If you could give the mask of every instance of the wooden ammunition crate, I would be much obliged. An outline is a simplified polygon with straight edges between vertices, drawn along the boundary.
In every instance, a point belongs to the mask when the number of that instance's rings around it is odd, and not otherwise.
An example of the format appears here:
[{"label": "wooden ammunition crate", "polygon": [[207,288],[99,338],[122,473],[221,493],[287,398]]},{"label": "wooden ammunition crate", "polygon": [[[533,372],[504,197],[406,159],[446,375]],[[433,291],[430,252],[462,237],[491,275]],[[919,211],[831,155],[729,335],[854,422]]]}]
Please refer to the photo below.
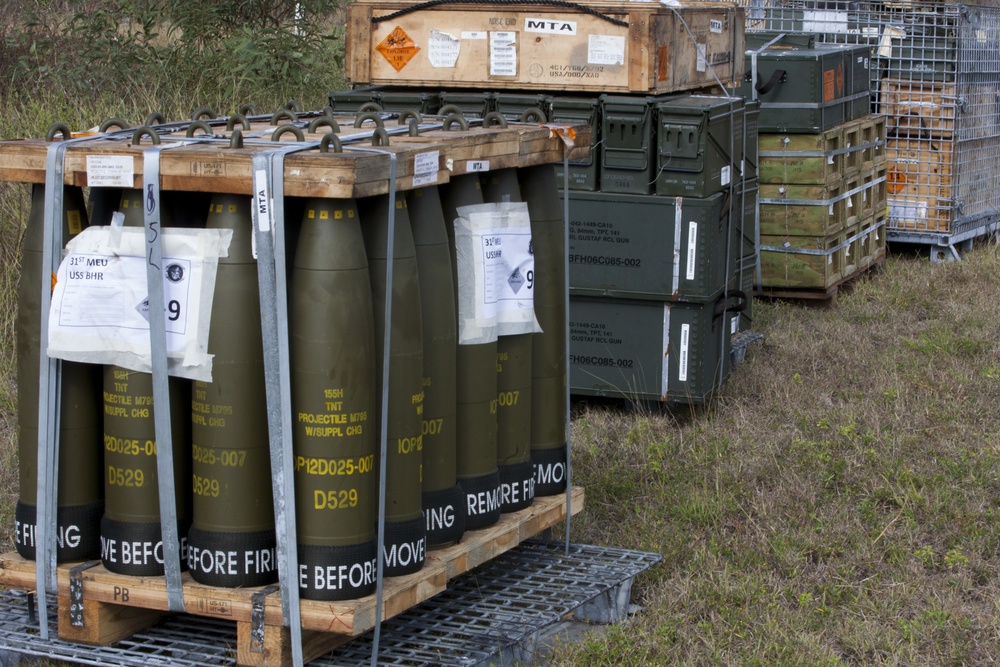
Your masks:
[{"label": "wooden ammunition crate", "polygon": [[949,140],[895,138],[887,141],[887,186],[888,224],[891,229],[943,232],[949,232],[954,212],[953,195],[954,143]]},{"label": "wooden ammunition crate", "polygon": [[850,228],[863,218],[877,194],[878,187],[885,179],[880,180],[874,169],[859,175],[842,179],[834,185],[788,184],[760,184],[760,231],[761,235],[827,237],[843,229]]},{"label": "wooden ammunition crate", "polygon": [[348,76],[353,84],[428,85],[473,88],[652,93],[673,92],[741,81],[744,68],[744,9],[728,3],[696,2],[668,8],[659,3],[615,3],[584,0],[579,8],[482,4],[443,5],[426,7],[396,0],[359,0],[350,4],[347,49]]},{"label": "wooden ammunition crate", "polygon": [[884,163],[885,155],[886,122],[884,116],[873,114],[838,126],[817,134],[768,133],[759,135],[759,175],[762,183],[785,183],[834,185],[842,179]]}]

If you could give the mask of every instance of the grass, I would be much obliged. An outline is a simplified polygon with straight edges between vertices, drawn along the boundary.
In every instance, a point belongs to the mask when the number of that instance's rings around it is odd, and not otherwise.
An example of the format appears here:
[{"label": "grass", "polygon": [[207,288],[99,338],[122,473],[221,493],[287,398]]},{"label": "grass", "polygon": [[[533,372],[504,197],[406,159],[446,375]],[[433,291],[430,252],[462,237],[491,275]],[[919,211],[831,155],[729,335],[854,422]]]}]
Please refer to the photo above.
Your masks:
[{"label": "grass", "polygon": [[881,272],[866,278],[830,308],[816,309],[785,302],[757,304],[757,326],[767,337],[762,347],[753,348],[710,409],[690,416],[626,415],[608,407],[580,405],[574,420],[574,479],[587,488],[588,508],[574,523],[574,540],[661,552],[665,562],[638,580],[635,595],[644,608],[628,625],[557,652],[556,665],[738,664],[743,665],[922,665],[983,664],[995,660],[1000,618],[997,607],[1000,486],[1000,372],[1000,314],[990,307],[1000,295],[1000,250],[984,244],[959,264],[933,265],[921,259],[892,257]]}]

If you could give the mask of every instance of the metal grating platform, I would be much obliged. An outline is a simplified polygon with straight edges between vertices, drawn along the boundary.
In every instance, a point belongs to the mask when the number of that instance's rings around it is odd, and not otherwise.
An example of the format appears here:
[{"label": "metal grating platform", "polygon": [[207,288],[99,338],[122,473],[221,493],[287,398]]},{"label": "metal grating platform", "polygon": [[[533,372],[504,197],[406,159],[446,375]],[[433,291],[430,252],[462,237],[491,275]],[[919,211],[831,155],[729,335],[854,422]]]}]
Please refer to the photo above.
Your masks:
[{"label": "metal grating platform", "polygon": [[[617,621],[625,616],[633,577],[662,560],[660,554],[585,545],[571,545],[567,556],[562,543],[531,540],[449,583],[448,590],[382,623],[378,664],[413,667],[439,665],[469,667],[531,663],[541,630],[575,612],[597,622]],[[26,594],[0,591],[0,650],[73,662],[86,665],[152,667],[235,665],[236,624],[211,619],[182,615],[166,619],[149,630],[107,647],[92,647],[55,640],[42,641],[38,636],[37,624],[29,621]],[[371,632],[309,664],[341,667],[371,664],[372,639]],[[47,609],[54,626],[56,608]]]}]

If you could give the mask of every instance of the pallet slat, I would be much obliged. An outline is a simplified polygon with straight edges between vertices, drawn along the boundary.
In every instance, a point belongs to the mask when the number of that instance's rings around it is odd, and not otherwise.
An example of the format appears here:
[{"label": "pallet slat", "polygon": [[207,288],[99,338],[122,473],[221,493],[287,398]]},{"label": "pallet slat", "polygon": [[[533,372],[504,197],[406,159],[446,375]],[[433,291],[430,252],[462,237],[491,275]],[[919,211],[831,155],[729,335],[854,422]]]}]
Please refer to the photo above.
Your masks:
[{"label": "pallet slat", "polygon": [[[519,512],[504,515],[497,524],[480,530],[467,532],[460,543],[446,548],[428,551],[424,568],[414,574],[384,580],[383,618],[390,618],[444,590],[448,580],[486,562],[566,518],[566,497],[560,495],[537,498],[531,506]],[[83,571],[84,625],[81,629],[69,624],[69,571],[76,564],[61,564],[57,570],[60,599],[59,636],[64,639],[100,645],[116,641],[152,624],[168,611],[165,577],[130,577],[110,573],[99,565]],[[339,602],[301,601],[301,611],[304,645],[325,653],[344,639],[363,634],[374,627],[376,599],[371,595],[361,599]],[[236,621],[241,636],[249,637],[252,607],[251,597],[261,588],[228,589],[206,586],[193,581],[188,573],[183,573],[185,611],[190,614]],[[267,659],[267,654],[290,656],[287,634],[289,629],[283,627],[280,596],[275,592],[265,598],[264,610],[265,638],[264,654],[249,652],[249,641],[238,646],[238,664],[272,666],[287,664],[284,657]],[[0,555],[0,585],[18,589],[35,589],[35,564],[12,552]],[[573,487],[570,513],[575,514],[582,510],[585,497],[582,487]]]}]

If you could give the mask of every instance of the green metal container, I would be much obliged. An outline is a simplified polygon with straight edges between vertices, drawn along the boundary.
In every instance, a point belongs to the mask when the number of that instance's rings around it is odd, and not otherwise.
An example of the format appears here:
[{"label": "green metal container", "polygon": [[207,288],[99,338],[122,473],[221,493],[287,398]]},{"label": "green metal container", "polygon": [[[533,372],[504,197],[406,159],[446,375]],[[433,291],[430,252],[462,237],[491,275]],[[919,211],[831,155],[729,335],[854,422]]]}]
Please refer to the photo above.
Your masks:
[{"label": "green metal container", "polygon": [[722,297],[706,303],[667,302],[570,296],[570,357],[569,374],[571,391],[576,395],[609,396],[639,402],[649,401],[683,404],[703,404],[718,390],[730,372],[731,312],[743,306],[740,299]]},{"label": "green metal container", "polygon": [[[737,95],[761,101],[759,132],[791,132],[816,133],[869,113],[869,69],[870,51],[868,45],[818,44],[813,48],[791,44],[770,47],[760,52],[747,49],[744,83],[735,91]],[[757,81],[751,82],[754,60],[756,60]]]},{"label": "green metal container", "polygon": [[495,110],[496,98],[496,93],[490,92],[469,92],[441,91],[440,95],[441,108],[437,111],[440,113],[446,106],[457,106],[465,118],[482,118],[486,114]]},{"label": "green metal container", "polygon": [[657,136],[657,161],[656,194],[669,196],[708,197],[722,190],[740,178],[744,153],[744,107],[743,98],[694,94],[658,99],[655,105]]},{"label": "green metal container", "polygon": [[650,194],[653,190],[657,163],[653,137],[654,133],[653,104],[656,98],[640,96],[633,97],[615,96],[601,96],[601,120],[603,147],[601,155],[600,188],[605,193]]},{"label": "green metal container", "polygon": [[376,102],[375,89],[369,88],[363,89],[331,92],[328,97],[329,104],[334,111],[341,113],[354,113],[358,112],[359,108],[369,103]]},{"label": "green metal container", "polygon": [[[591,191],[599,189],[599,168],[602,147],[600,113],[600,98],[582,98],[558,96],[550,98],[551,121],[556,123],[589,124],[591,128],[591,143],[589,156],[582,160],[568,162],[568,189]],[[554,164],[557,185],[562,189],[565,175],[563,162]]]},{"label": "green metal container", "polygon": [[547,94],[521,94],[505,92],[501,92],[496,94],[495,103],[495,110],[505,117],[509,122],[547,122],[552,116]]},{"label": "green metal container", "polygon": [[423,115],[436,113],[441,105],[440,97],[437,92],[399,89],[397,90],[380,90],[375,93],[376,102],[387,112],[415,111]]},{"label": "green metal container", "polygon": [[572,294],[665,300],[707,301],[715,299],[726,286],[727,258],[741,251],[727,247],[741,227],[741,212],[737,201],[728,191],[705,198],[570,192],[570,285]]}]

